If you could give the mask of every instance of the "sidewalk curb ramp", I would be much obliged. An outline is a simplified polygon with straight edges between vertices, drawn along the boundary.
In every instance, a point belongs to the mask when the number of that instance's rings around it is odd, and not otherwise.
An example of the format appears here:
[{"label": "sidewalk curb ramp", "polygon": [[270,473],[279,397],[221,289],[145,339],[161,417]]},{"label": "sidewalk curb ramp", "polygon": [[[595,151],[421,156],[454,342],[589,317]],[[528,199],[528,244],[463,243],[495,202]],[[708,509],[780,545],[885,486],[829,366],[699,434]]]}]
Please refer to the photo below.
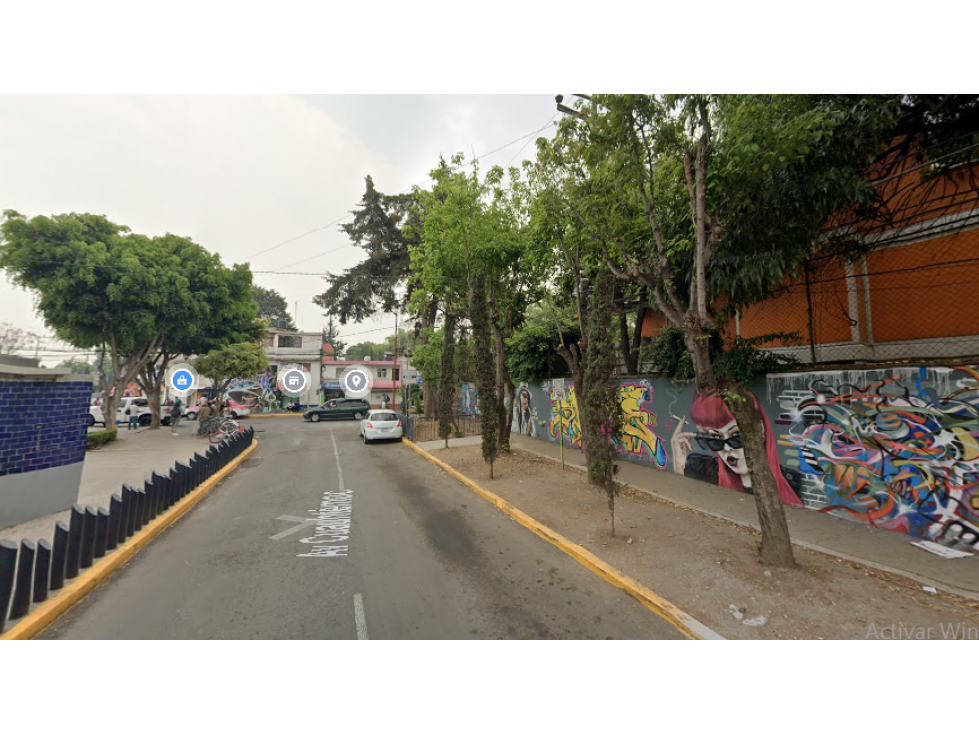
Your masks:
[{"label": "sidewalk curb ramp", "polygon": [[226,466],[164,513],[148,523],[144,529],[87,569],[63,588],[58,595],[39,605],[13,627],[0,636],[0,640],[28,640],[34,638],[88,594],[164,530],[176,522],[236,468],[257,450],[259,443],[257,439],[253,439],[252,444]]},{"label": "sidewalk curb ramp", "polygon": [[449,474],[497,507],[509,516],[545,540],[556,546],[583,566],[614,586],[624,590],[653,612],[675,627],[688,638],[696,640],[721,640],[726,639],[637,581],[625,575],[602,560],[583,547],[574,543],[540,523],[495,494],[483,488],[478,484],[406,438],[404,444]]}]

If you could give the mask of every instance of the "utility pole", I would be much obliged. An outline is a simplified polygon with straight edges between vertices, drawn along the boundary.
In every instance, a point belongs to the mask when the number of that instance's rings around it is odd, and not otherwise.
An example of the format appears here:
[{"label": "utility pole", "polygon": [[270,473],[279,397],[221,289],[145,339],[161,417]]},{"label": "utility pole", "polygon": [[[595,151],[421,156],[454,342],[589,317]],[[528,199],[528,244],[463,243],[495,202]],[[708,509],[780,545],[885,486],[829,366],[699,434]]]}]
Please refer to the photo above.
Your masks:
[{"label": "utility pole", "polygon": [[397,413],[397,401],[398,397],[396,384],[400,374],[398,370],[398,312],[396,309],[395,314],[395,330],[392,378],[392,398],[394,411]]}]

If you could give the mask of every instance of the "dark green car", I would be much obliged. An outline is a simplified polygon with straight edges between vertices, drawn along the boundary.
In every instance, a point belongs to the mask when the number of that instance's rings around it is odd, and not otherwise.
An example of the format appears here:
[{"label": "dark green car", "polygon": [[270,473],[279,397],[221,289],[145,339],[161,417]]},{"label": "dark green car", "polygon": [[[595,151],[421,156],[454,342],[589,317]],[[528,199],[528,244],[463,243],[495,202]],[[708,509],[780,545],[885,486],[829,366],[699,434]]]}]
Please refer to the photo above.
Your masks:
[{"label": "dark green car", "polygon": [[324,405],[304,411],[304,420],[315,422],[323,420],[348,419],[360,420],[365,417],[370,409],[370,403],[363,399],[341,399],[328,400]]}]

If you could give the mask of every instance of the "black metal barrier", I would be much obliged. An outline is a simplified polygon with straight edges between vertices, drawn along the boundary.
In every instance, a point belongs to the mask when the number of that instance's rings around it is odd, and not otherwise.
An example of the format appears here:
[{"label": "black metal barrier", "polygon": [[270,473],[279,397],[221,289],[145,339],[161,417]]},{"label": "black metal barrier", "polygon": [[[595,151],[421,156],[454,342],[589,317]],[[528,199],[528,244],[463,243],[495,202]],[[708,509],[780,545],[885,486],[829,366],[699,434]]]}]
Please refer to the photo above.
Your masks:
[{"label": "black metal barrier", "polygon": [[178,461],[165,477],[156,473],[139,489],[124,484],[120,493],[112,495],[108,508],[81,507],[78,503],[71,507],[69,523],[56,522],[53,541],[22,539],[20,545],[11,540],[0,540],[0,633],[8,622],[28,615],[32,604],[44,602],[52,591],[57,591],[101,558],[109,555],[155,518],[170,508],[217,473],[249,447],[254,439],[254,430],[250,427],[207,449],[203,456],[195,454],[186,465]]}]

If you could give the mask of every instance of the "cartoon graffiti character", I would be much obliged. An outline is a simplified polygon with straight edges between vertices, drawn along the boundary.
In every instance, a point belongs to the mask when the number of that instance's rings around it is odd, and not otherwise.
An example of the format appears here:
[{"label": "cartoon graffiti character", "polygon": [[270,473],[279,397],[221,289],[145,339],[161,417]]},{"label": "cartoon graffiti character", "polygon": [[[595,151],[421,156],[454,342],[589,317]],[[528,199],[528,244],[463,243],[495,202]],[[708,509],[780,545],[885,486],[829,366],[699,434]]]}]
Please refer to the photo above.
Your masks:
[{"label": "cartoon graffiti character", "polygon": [[647,409],[652,400],[652,387],[646,382],[636,383],[624,384],[617,389],[621,423],[620,432],[615,442],[620,452],[648,458],[659,468],[665,468],[667,458],[664,443],[653,430],[657,423],[657,416]]},{"label": "cartoon graffiti character", "polygon": [[536,411],[532,405],[532,396],[527,383],[521,383],[517,391],[515,403],[513,407],[513,415],[512,430],[522,435],[537,438],[537,418]]},{"label": "cartoon graffiti character", "polygon": [[[720,486],[752,494],[751,481],[746,463],[740,431],[734,418],[720,396],[714,391],[706,393],[698,392],[693,402],[690,413],[691,420],[698,428],[697,432],[683,431],[687,420],[681,419],[671,440],[676,473],[716,484]],[[803,506],[797,494],[798,479],[795,473],[779,464],[777,441],[767,417],[754,395],[755,406],[763,416],[766,456],[774,474],[782,502],[790,505]],[[692,452],[694,440],[701,450],[714,452],[710,454]],[[790,476],[797,481],[790,482]]]}]

